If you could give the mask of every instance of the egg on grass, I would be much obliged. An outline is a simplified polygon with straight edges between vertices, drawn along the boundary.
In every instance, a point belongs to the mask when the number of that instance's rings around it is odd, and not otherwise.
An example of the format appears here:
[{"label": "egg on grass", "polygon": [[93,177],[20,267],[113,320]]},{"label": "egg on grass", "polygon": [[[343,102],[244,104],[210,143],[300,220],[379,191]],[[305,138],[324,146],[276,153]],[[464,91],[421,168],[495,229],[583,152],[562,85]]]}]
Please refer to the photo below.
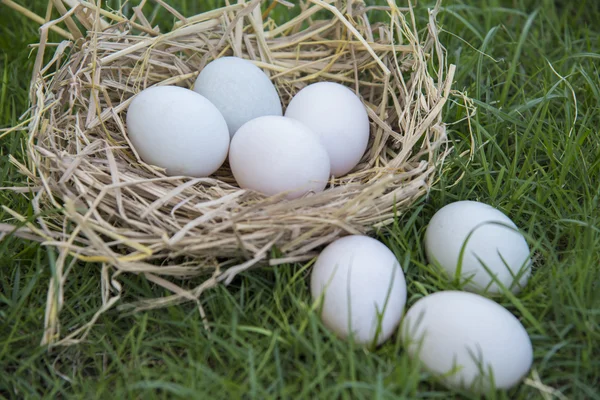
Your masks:
[{"label": "egg on grass", "polygon": [[526,286],[531,270],[530,249],[524,237],[512,220],[498,210],[486,204],[473,201],[457,201],[438,210],[430,221],[426,231],[424,245],[428,261],[439,265],[450,277],[464,283],[464,289],[493,295],[502,293],[502,285],[516,294]]},{"label": "egg on grass", "polygon": [[194,91],[177,86],[155,86],[144,90],[134,97],[128,109],[126,120],[128,137],[137,153],[145,163],[165,169],[168,176],[176,176],[207,177],[216,171],[226,159],[229,146],[229,136],[226,122],[222,115],[212,103]]},{"label": "egg on grass", "polygon": [[231,138],[240,127],[251,120],[263,116],[282,116],[282,105],[275,87],[267,75],[259,68],[250,61],[236,57],[222,57],[211,62],[201,71],[195,82],[193,90],[202,95],[212,102],[223,115],[227,123]]},{"label": "egg on grass", "polygon": [[310,287],[313,300],[317,302],[321,319],[326,327],[342,338],[352,337],[355,342],[364,345],[379,345],[391,337],[400,322],[406,301],[407,293],[404,273],[394,254],[382,243],[368,236],[354,235],[340,238],[329,245],[322,251],[312,269],[310,280]]},{"label": "egg on grass", "polygon": [[465,389],[477,393],[486,393],[493,389],[509,389],[517,385],[529,371],[533,360],[533,350],[531,341],[524,327],[516,317],[496,302],[474,293],[455,291],[443,291],[426,296],[420,299],[409,309],[404,317],[400,331],[401,338],[406,350],[411,358],[419,360],[426,369],[438,377],[446,386],[457,389]]}]

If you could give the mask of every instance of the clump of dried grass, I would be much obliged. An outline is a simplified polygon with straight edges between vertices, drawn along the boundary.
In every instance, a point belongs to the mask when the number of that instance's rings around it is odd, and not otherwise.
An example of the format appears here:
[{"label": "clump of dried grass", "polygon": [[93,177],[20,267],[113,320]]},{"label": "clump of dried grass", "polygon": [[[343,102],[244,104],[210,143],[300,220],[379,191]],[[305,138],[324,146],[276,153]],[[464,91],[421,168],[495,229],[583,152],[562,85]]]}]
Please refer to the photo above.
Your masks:
[{"label": "clump of dried grass", "polygon": [[[444,47],[438,42],[437,7],[429,12],[429,25],[417,28],[412,8],[398,8],[393,1],[378,9],[388,13],[388,23],[370,23],[368,8],[363,1],[300,0],[300,15],[278,27],[267,15],[274,6],[293,6],[292,2],[244,1],[192,17],[184,17],[162,1],[155,0],[177,19],[173,31],[162,33],[148,22],[139,6],[131,18],[101,9],[92,2],[68,0],[48,2],[48,16],[54,6],[62,17],[43,23],[31,88],[31,108],[25,122],[29,135],[26,143],[28,158],[24,163],[12,160],[31,183],[33,208],[39,217],[17,233],[56,247],[60,252],[49,288],[44,343],[71,344],[83,339],[99,315],[117,303],[126,290],[117,279],[123,273],[140,274],[173,292],[169,298],[145,299],[130,305],[134,311],[185,301],[195,301],[202,313],[199,298],[204,291],[220,283],[229,283],[239,273],[261,263],[275,265],[312,259],[320,247],[345,234],[366,234],[391,222],[395,216],[428,191],[449,149],[441,113],[450,91],[455,67],[446,64]],[[250,59],[270,75],[285,105],[304,85],[323,80],[343,83],[357,92],[367,106],[372,128],[369,151],[351,175],[333,178],[327,191],[291,201],[278,197],[269,198],[237,188],[227,165],[210,178],[166,177],[162,171],[141,161],[129,143],[124,121],[130,99],[141,90],[152,85],[179,85],[190,88],[199,71],[210,61],[228,54]],[[89,323],[63,337],[60,332],[59,313],[64,303],[63,286],[77,260],[101,263],[102,307]],[[168,277],[185,278],[203,276],[203,284],[194,288],[177,287]],[[47,42],[49,29],[65,37],[56,47]],[[269,259],[272,248],[277,247],[282,258]],[[326,11],[328,19],[316,19],[319,11]],[[17,219],[25,219],[14,211],[7,210]],[[53,51],[50,62],[42,61]]]}]

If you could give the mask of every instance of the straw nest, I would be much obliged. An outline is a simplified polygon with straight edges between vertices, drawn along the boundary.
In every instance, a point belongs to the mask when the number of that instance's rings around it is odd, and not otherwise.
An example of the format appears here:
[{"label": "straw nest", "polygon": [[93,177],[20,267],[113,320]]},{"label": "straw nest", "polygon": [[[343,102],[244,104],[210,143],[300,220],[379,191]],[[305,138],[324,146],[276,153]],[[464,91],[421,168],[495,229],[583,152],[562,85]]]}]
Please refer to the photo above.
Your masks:
[{"label": "straw nest", "polygon": [[[135,311],[189,300],[197,302],[204,291],[220,283],[229,283],[238,274],[256,265],[275,265],[312,259],[323,246],[346,234],[367,234],[389,223],[429,189],[449,149],[441,113],[450,93],[454,67],[446,64],[444,49],[438,40],[437,7],[429,12],[427,25],[418,26],[411,7],[399,8],[390,0],[386,6],[368,7],[364,1],[311,0],[298,2],[247,0],[191,17],[185,17],[162,1],[154,0],[177,20],[172,30],[161,33],[142,12],[144,1],[129,18],[82,0],[50,1],[47,15],[60,14],[57,19],[44,19],[31,87],[31,108],[22,126],[28,130],[26,161],[12,160],[29,181],[36,221],[28,222],[14,211],[6,209],[26,225],[17,232],[56,247],[59,253],[49,290],[44,343],[74,343],[84,337],[99,315],[117,303],[127,290],[118,280],[122,273],[143,274],[147,279],[172,291],[173,296],[118,305]],[[300,89],[318,80],[342,83],[358,93],[367,107],[371,123],[371,141],[362,162],[350,175],[332,178],[325,192],[290,201],[279,197],[267,197],[238,188],[226,164],[211,178],[167,177],[161,170],[141,161],[129,142],[124,121],[132,96],[152,85],[178,85],[190,88],[200,70],[212,60],[229,54],[251,60],[271,77],[285,106]],[[103,306],[89,323],[63,337],[60,332],[59,315],[65,300],[63,293],[69,271],[77,267],[77,260],[99,263]],[[296,7],[300,15],[279,26],[268,16],[273,7]],[[48,31],[55,31],[66,39],[58,44],[48,43]],[[200,286],[182,287],[173,283],[193,276]],[[385,23],[369,21],[372,9],[388,17]],[[43,19],[21,9],[32,18]]]}]

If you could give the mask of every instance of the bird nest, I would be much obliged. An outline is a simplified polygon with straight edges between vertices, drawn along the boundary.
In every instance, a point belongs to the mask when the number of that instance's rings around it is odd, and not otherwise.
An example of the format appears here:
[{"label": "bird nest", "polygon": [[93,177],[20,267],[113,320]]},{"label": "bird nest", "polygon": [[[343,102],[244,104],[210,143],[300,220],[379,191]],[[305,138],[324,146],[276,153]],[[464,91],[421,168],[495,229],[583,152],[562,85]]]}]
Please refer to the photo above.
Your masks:
[{"label": "bird nest", "polygon": [[[12,210],[6,210],[24,223],[17,232],[58,248],[58,255],[49,290],[44,343],[73,343],[84,337],[99,315],[114,305],[140,310],[186,301],[196,301],[202,313],[199,297],[206,290],[221,283],[228,284],[238,274],[256,265],[275,265],[311,260],[324,245],[347,234],[369,234],[389,223],[429,190],[449,150],[441,112],[450,94],[455,67],[446,64],[444,47],[438,42],[437,4],[418,27],[412,7],[398,8],[393,1],[384,6],[366,6],[364,1],[309,0],[291,3],[284,1],[243,1],[187,18],[162,1],[155,1],[176,20],[172,28],[163,33],[143,14],[145,1],[128,17],[82,0],[50,1],[47,15],[60,14],[42,25],[31,88],[31,107],[26,118],[26,161],[11,160],[28,179],[36,219],[30,222]],[[139,91],[155,85],[176,85],[191,88],[200,70],[212,60],[232,55],[248,59],[267,73],[279,92],[284,108],[295,94],[308,84],[320,81],[338,82],[353,90],[366,104],[371,126],[370,146],[359,165],[347,176],[331,178],[326,190],[291,201],[281,196],[267,197],[238,187],[227,164],[208,178],[173,177],[142,161],[130,144],[125,122],[128,105]],[[59,320],[68,273],[77,267],[79,260],[98,263],[103,305],[89,323],[61,336]],[[173,292],[171,297],[139,300],[125,304],[119,301],[128,288],[118,279],[124,273],[139,274]],[[293,7],[295,17],[278,26],[269,14],[274,7]],[[50,30],[66,38],[52,45],[48,40]],[[199,286],[174,284],[192,276]],[[381,22],[369,21],[376,12]]]}]

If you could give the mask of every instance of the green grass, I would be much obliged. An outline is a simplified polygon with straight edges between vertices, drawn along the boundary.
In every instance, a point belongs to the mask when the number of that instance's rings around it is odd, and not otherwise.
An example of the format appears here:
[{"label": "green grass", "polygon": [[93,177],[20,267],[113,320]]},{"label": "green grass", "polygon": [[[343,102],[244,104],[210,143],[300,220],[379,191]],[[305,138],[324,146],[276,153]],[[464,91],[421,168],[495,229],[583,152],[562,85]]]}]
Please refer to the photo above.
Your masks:
[{"label": "green grass", "polygon": [[[426,199],[421,200],[381,237],[402,261],[409,285],[409,305],[425,294],[453,287],[426,263],[421,241],[429,218],[443,205],[459,199],[481,200],[503,210],[526,232],[537,251],[533,276],[525,292],[502,303],[520,318],[533,340],[535,358],[532,375],[572,399],[599,399],[600,373],[600,189],[600,8],[596,0],[578,2],[541,0],[447,1],[441,19],[444,30],[442,37],[452,62],[459,65],[455,88],[466,91],[479,107],[473,123],[475,150],[471,161],[457,155],[469,149],[470,139],[466,122],[451,125],[450,132],[457,149],[449,161],[448,170]],[[0,243],[0,398],[74,397],[85,398],[354,398],[454,398],[462,395],[448,392],[406,357],[396,336],[378,350],[368,351],[336,339],[324,329],[311,308],[307,279],[310,269],[297,265],[245,273],[229,287],[212,290],[202,301],[214,328],[205,332],[196,308],[188,304],[124,317],[112,311],[101,318],[85,344],[50,352],[37,346],[41,340],[47,285],[54,255],[51,249],[9,237]],[[27,107],[27,88],[33,61],[28,44],[37,42],[37,27],[0,4],[0,127],[13,126]],[[99,265],[80,265],[73,271],[66,288],[69,301],[61,317],[71,326],[87,321],[99,305]],[[8,162],[9,153],[21,160],[23,133],[14,133],[0,141],[2,186],[21,185],[23,180]],[[165,294],[138,277],[123,277],[128,298]],[[500,399],[543,399],[538,389],[523,385],[507,393],[499,392],[491,396]],[[31,216],[27,197],[0,190],[0,202]],[[168,1],[188,15],[220,2]],[[445,114],[447,123],[463,117],[461,109],[450,103]],[[43,14],[44,2],[22,0]]]}]

